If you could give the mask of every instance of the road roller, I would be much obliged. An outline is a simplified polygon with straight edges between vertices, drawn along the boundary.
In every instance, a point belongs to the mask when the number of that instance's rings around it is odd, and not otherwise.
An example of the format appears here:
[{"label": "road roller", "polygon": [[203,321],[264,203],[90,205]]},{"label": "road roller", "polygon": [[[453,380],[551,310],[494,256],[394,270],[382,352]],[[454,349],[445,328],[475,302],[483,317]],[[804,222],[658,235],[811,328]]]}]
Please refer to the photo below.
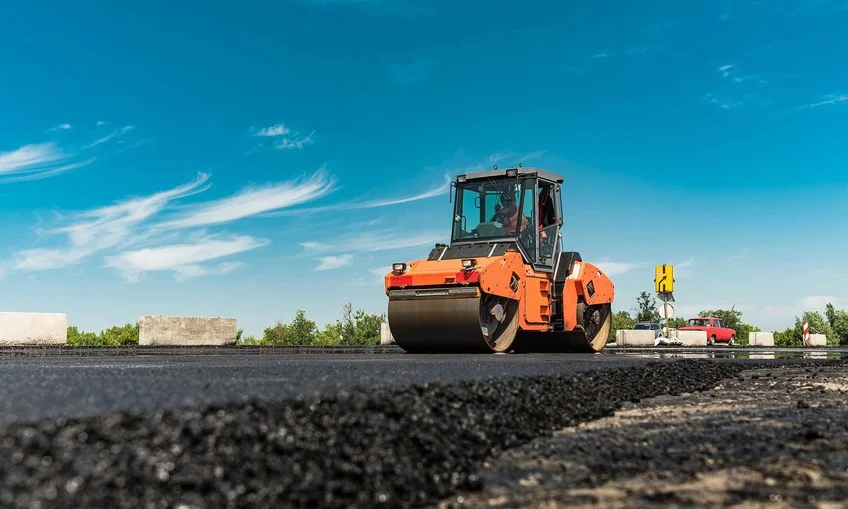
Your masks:
[{"label": "road roller", "polygon": [[614,285],[610,278],[596,266],[583,260],[577,251],[562,251],[562,176],[542,169],[519,166],[501,170],[495,165],[492,170],[457,175],[451,185],[453,212],[450,244],[435,244],[426,259],[394,263],[383,280],[388,298],[388,324],[396,343],[407,353],[601,352],[606,345],[610,331]]}]

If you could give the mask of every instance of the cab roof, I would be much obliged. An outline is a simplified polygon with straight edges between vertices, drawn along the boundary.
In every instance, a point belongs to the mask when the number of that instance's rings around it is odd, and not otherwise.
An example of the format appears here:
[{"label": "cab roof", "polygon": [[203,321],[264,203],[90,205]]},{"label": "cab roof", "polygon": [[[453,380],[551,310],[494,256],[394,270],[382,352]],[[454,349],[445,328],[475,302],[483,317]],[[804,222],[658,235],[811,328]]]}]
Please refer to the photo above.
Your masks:
[{"label": "cab roof", "polygon": [[459,183],[470,180],[474,180],[497,177],[506,177],[508,171],[511,173],[515,172],[518,176],[537,176],[540,178],[558,183],[564,183],[564,177],[546,170],[534,167],[516,167],[500,169],[496,167],[489,171],[476,172],[465,174],[458,174],[455,180]]}]

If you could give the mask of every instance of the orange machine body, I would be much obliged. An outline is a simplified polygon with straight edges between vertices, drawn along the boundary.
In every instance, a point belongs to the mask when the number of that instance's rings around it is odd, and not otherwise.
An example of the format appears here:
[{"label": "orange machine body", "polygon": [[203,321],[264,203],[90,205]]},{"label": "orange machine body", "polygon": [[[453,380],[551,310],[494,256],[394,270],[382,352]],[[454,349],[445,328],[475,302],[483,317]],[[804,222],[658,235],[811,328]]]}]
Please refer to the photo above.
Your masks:
[{"label": "orange machine body", "polygon": [[[572,331],[578,324],[576,313],[578,298],[588,305],[612,303],[614,296],[614,287],[612,281],[594,265],[583,261],[575,261],[571,267],[559,268],[570,271],[559,292],[555,291],[554,273],[535,270],[530,264],[525,264],[520,253],[514,249],[509,249],[503,255],[475,258],[470,268],[464,268],[462,259],[434,260],[418,260],[408,263],[404,271],[394,271],[386,275],[384,281],[386,294],[395,289],[443,288],[456,286],[477,287],[481,292],[519,301],[519,328],[524,331],[548,332],[554,329],[554,311],[556,301],[561,301],[562,319],[563,330]],[[556,298],[557,292],[562,297]]]}]

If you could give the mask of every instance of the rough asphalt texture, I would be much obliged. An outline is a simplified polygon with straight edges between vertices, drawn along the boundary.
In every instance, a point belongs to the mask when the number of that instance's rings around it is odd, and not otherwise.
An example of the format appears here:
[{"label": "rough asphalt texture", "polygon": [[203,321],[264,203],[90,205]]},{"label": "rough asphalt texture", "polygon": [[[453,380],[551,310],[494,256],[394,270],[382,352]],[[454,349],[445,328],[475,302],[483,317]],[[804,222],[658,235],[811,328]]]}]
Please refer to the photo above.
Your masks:
[{"label": "rough asphalt texture", "polygon": [[411,507],[435,502],[461,490],[479,490],[482,486],[477,473],[482,462],[506,449],[520,445],[554,430],[610,415],[623,404],[654,396],[709,389],[725,377],[736,375],[753,363],[702,361],[680,361],[569,375],[469,381],[393,389],[381,388],[351,392],[335,398],[309,398],[277,403],[236,404],[194,411],[156,412],[140,416],[116,415],[73,420],[46,421],[32,426],[16,425],[0,431],[0,505],[22,507],[376,507]]},{"label": "rough asphalt texture", "polygon": [[532,355],[414,356],[401,354],[369,356],[368,355],[283,355],[171,357],[93,357],[25,358],[0,360],[0,423],[27,422],[45,418],[74,418],[121,411],[137,413],[158,410],[171,410],[250,401],[277,401],[302,395],[335,395],[354,386],[373,387],[434,382],[536,375],[566,375],[590,369],[604,369],[643,364],[649,360],[629,357],[578,355]]},{"label": "rough asphalt texture", "polygon": [[757,507],[764,505],[779,507],[845,507],[848,499],[848,369],[843,365],[831,367],[814,366],[745,372],[734,378],[720,382],[716,390],[679,397],[663,396],[634,405],[626,404],[615,416],[565,429],[551,437],[538,439],[489,462],[481,474],[485,487],[483,491],[462,493],[442,502],[441,507],[471,507],[572,507],[589,506],[614,507]]}]

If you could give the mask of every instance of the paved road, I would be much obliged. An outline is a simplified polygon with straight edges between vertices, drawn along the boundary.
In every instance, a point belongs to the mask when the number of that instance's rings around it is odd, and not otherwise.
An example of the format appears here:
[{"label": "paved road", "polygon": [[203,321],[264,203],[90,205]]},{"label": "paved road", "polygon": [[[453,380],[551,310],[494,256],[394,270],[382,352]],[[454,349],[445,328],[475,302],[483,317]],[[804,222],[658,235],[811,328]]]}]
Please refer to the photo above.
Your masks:
[{"label": "paved road", "polygon": [[610,369],[631,365],[640,365],[656,359],[625,356],[559,355],[479,355],[455,357],[432,355],[422,356],[392,355],[281,355],[148,357],[47,357],[0,359],[0,424],[28,422],[43,418],[72,418],[121,411],[134,412],[196,407],[255,399],[273,401],[310,394],[336,394],[355,385],[371,387],[430,382],[540,375],[567,374],[593,369]]}]

